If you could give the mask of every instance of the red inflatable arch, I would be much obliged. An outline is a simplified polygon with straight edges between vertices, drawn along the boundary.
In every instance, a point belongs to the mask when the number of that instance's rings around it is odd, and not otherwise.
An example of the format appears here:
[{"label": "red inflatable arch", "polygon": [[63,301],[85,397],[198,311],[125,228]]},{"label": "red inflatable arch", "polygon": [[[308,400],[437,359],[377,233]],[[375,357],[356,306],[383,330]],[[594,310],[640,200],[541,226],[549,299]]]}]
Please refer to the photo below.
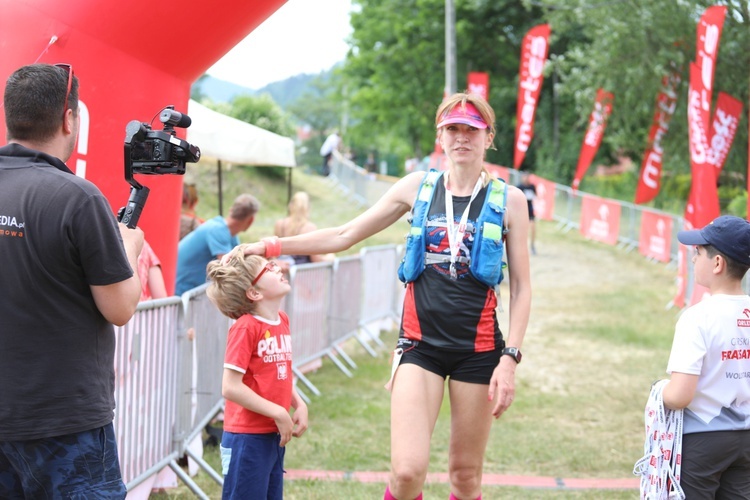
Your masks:
[{"label": "red inflatable arch", "polygon": [[[223,0],[219,2],[200,0],[183,0],[179,2],[76,0],[0,0],[0,90],[4,90],[7,77],[18,67],[35,62],[70,62],[81,83],[82,122],[77,150],[67,165],[79,175],[95,183],[107,197],[114,211],[125,205],[129,195],[129,186],[124,179],[123,145],[126,125],[131,120],[149,122],[165,105],[173,104],[178,111],[187,112],[191,84],[219,59],[281,6],[287,0]],[[152,190],[139,222],[149,242],[161,259],[168,291],[173,293],[182,185],[182,176],[141,176],[136,178]],[[0,134],[5,137],[5,119],[0,117]],[[153,128],[161,129],[162,123],[156,118]],[[185,129],[179,129],[178,136],[185,138]]]}]

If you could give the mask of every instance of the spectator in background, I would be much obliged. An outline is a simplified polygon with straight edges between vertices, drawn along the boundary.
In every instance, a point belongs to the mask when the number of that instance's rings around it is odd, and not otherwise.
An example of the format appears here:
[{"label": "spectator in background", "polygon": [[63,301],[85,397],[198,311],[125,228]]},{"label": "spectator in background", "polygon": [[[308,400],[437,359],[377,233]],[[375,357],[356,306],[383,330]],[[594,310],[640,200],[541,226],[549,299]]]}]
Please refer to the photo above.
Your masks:
[{"label": "spectator in background", "polygon": [[320,154],[323,159],[322,172],[324,176],[328,176],[330,173],[330,162],[334,150],[338,150],[341,145],[341,138],[337,130],[334,129],[331,134],[327,137],[320,150]]},{"label": "spectator in background", "polygon": [[205,221],[196,215],[195,208],[198,202],[198,194],[195,184],[184,184],[183,187],[182,208],[180,220],[180,230],[179,239],[181,240],[189,233],[197,228],[197,227]]},{"label": "spectator in background", "polygon": [[114,381],[115,325],[124,326],[136,311],[141,288],[138,275],[134,273],[143,242],[143,232],[118,223],[106,198],[94,184],[73,174],[65,164],[74,150],[81,121],[79,110],[79,83],[70,65],[35,64],[19,68],[8,77],[3,95],[8,144],[0,149],[0,231],[0,260],[3,264],[0,298],[0,498],[126,498],[127,491],[121,476],[114,426]]},{"label": "spectator in background", "polygon": [[141,292],[140,301],[163,298],[168,296],[161,267],[160,261],[150,245],[144,240],[143,247],[139,255],[137,264],[138,266],[138,273],[141,283]]},{"label": "spectator in background", "polygon": [[247,230],[252,224],[260,205],[257,199],[249,194],[242,194],[236,198],[230,209],[228,217],[217,216],[203,223],[179,242],[178,247],[175,294],[179,295],[206,282],[206,266],[210,261],[220,258],[240,243],[237,235]]},{"label": "spectator in background", "polygon": [[[275,236],[280,237],[294,236],[316,230],[317,226],[309,220],[309,214],[310,208],[309,195],[305,192],[300,191],[293,195],[288,205],[288,216],[282,219],[277,220],[275,224],[274,231]],[[280,256],[279,260],[288,260],[290,264],[300,264],[332,260],[335,258],[335,254],[330,253],[322,255],[298,255]]]},{"label": "spectator in background", "polygon": [[525,195],[527,202],[529,217],[529,238],[531,254],[536,256],[535,243],[535,214],[533,202],[536,198],[536,188],[530,179],[530,174],[524,171],[521,175],[520,182],[517,186],[523,193]]},{"label": "spectator in background", "polygon": [[371,153],[368,153],[366,161],[364,166],[367,171],[371,173],[376,173],[378,169],[377,168],[377,164],[376,162],[374,153],[370,152]]}]

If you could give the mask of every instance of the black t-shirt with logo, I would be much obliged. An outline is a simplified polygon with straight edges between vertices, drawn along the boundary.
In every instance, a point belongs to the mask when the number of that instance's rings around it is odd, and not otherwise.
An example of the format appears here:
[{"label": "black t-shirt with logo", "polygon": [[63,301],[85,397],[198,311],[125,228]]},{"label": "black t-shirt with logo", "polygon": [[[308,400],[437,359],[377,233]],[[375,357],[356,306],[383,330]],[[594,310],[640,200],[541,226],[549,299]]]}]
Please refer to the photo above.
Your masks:
[{"label": "black t-shirt with logo", "polygon": [[0,261],[3,267],[0,284],[0,440],[28,440],[79,432],[103,426],[112,421],[114,405],[114,330],[97,308],[89,287],[118,283],[133,275],[125,253],[116,220],[107,200],[95,185],[76,176],[57,158],[14,144],[0,148]]}]

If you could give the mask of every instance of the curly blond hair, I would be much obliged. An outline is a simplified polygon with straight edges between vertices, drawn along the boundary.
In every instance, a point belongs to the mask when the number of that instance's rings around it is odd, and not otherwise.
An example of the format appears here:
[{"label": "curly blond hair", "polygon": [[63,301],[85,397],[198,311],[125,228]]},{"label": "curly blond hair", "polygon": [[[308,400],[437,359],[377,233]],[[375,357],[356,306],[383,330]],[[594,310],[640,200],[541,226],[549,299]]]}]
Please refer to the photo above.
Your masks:
[{"label": "curly blond hair", "polygon": [[237,319],[246,314],[254,314],[257,305],[247,297],[247,290],[253,287],[252,282],[262,270],[267,262],[265,258],[255,255],[244,255],[242,245],[233,251],[227,263],[223,265],[219,260],[211,261],[207,266],[207,274],[210,284],[206,292],[209,299],[223,314],[233,319]]}]

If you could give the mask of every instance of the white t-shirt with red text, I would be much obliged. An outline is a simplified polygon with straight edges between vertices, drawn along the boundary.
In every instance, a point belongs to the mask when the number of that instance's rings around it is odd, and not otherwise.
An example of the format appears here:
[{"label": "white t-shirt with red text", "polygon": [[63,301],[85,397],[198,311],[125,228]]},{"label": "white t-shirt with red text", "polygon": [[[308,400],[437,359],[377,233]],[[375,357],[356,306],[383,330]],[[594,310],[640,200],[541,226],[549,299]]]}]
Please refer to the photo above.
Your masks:
[{"label": "white t-shirt with red text", "polygon": [[695,397],[684,411],[684,434],[700,432],[750,429],[750,298],[746,295],[733,295],[717,294],[707,298],[684,311],[676,325],[672,349],[666,373],[677,372],[699,376]]}]

